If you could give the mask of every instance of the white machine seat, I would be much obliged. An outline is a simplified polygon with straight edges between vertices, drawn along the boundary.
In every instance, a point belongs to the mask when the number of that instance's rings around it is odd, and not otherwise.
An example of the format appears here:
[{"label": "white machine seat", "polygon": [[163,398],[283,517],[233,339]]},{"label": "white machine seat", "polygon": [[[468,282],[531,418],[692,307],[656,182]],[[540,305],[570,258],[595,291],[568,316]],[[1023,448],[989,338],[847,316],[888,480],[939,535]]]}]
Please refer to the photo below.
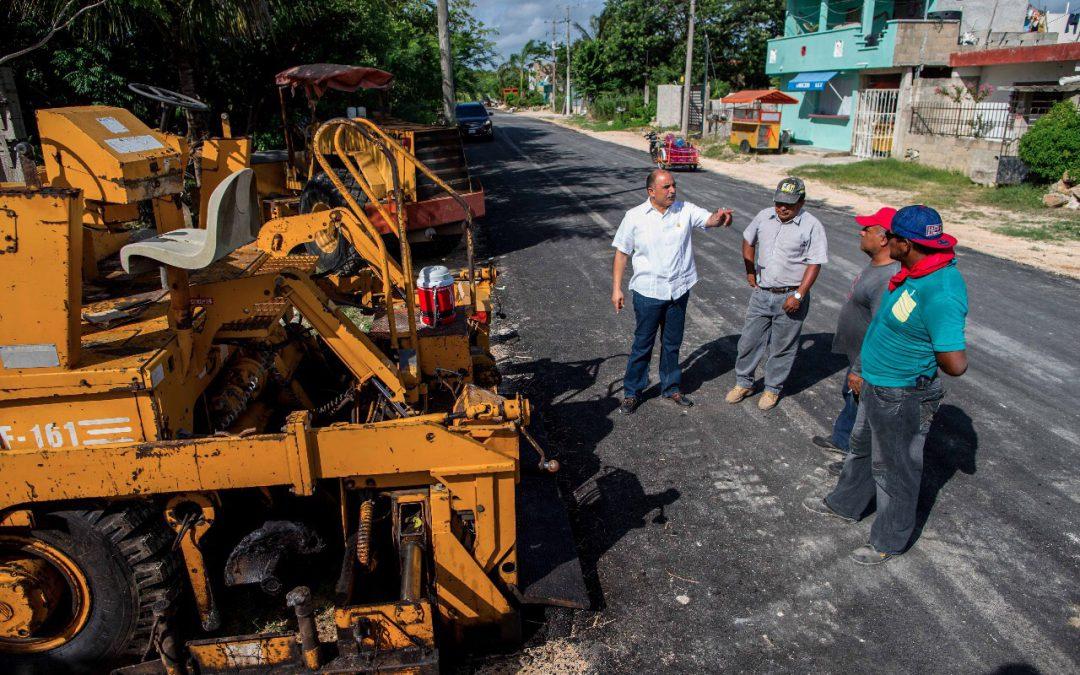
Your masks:
[{"label": "white machine seat", "polygon": [[255,240],[261,225],[261,211],[256,188],[256,180],[253,170],[246,168],[232,174],[219,184],[210,197],[207,207],[206,229],[184,228],[125,245],[120,252],[121,264],[126,272],[136,274],[156,270],[162,266],[191,270],[203,269],[243,246]]}]

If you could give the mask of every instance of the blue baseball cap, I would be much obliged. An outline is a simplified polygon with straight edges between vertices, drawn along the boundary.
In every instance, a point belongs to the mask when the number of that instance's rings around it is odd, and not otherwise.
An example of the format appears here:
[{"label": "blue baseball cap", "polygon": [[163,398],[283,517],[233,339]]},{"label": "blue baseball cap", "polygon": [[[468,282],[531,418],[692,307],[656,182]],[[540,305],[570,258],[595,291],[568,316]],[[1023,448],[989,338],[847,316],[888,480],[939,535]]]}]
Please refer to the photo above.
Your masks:
[{"label": "blue baseball cap", "polygon": [[948,249],[954,247],[957,243],[956,238],[943,232],[942,219],[937,211],[925,205],[911,205],[902,208],[894,215],[889,226],[884,228],[895,235],[930,248],[939,249]]}]

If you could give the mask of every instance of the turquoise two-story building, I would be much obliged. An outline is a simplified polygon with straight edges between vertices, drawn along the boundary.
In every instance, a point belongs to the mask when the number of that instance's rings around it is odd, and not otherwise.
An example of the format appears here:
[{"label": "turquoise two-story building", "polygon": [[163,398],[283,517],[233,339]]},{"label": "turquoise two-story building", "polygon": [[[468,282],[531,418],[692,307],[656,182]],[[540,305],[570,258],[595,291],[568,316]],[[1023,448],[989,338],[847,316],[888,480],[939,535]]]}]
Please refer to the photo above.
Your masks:
[{"label": "turquoise two-story building", "polygon": [[887,156],[891,150],[897,107],[917,76],[947,77],[948,56],[958,47],[960,11],[940,10],[940,6],[956,6],[956,1],[938,0],[787,0],[784,36],[768,41],[765,73],[778,79],[780,89],[799,99],[799,104],[784,106],[782,127],[791,133],[793,143],[851,152],[864,156]]}]

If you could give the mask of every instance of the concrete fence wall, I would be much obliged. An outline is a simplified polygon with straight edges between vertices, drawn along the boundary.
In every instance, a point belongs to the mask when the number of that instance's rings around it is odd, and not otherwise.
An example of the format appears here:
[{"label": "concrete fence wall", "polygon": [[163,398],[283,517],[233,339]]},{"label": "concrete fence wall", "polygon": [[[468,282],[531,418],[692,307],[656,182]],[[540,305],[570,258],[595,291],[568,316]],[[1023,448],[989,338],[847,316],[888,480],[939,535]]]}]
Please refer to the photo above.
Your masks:
[{"label": "concrete fence wall", "polygon": [[919,163],[943,169],[957,171],[965,174],[978,184],[991,186],[996,184],[998,169],[998,159],[1002,146],[1001,141],[963,137],[909,133],[906,137],[906,153]]},{"label": "concrete fence wall", "polygon": [[682,87],[678,84],[657,85],[657,125],[661,127],[678,127],[681,123],[682,95]]}]

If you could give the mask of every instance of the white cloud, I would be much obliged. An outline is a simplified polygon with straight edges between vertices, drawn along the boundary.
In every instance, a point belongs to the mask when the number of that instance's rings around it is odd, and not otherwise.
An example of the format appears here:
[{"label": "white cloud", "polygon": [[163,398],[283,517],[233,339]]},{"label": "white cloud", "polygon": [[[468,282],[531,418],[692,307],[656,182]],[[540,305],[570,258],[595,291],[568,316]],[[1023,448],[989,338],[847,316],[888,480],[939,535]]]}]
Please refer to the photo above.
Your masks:
[{"label": "white cloud", "polygon": [[[496,30],[498,35],[494,38],[498,60],[504,60],[521,49],[528,40],[535,39],[546,43],[550,41],[552,28],[549,20],[566,18],[565,4],[555,4],[530,1],[484,0],[475,0],[475,16],[487,26]],[[605,0],[580,0],[571,6],[571,20],[588,27],[588,19],[602,10]],[[559,41],[565,40],[565,25],[558,25]],[[579,37],[578,33],[572,28],[572,39]]]}]

